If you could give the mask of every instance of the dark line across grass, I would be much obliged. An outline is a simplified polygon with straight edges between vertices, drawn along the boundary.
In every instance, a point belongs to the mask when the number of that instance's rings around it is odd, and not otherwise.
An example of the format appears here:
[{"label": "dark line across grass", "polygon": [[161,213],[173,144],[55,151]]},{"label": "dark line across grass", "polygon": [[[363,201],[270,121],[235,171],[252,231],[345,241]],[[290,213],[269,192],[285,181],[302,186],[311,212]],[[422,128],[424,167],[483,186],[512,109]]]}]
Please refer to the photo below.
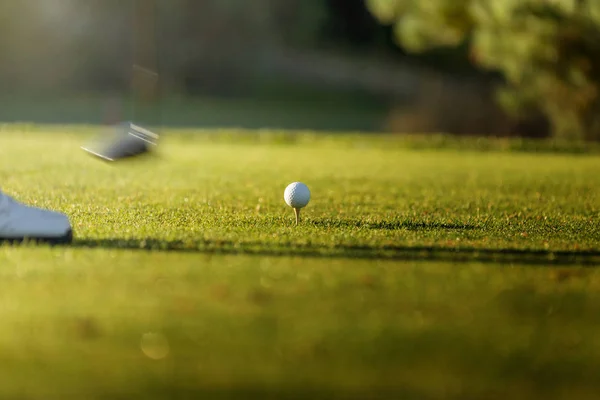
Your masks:
[{"label": "dark line across grass", "polygon": [[77,248],[95,248],[129,250],[218,254],[244,254],[266,256],[332,257],[341,258],[379,259],[466,262],[516,263],[534,265],[572,265],[600,266],[600,251],[561,251],[518,249],[499,249],[462,247],[450,248],[438,246],[413,246],[391,245],[376,246],[339,244],[335,246],[289,244],[272,244],[260,242],[237,242],[222,240],[200,240],[192,241],[156,239],[152,238],[138,239],[113,238],[109,239],[77,239],[70,246]]},{"label": "dark line across grass", "polygon": [[343,219],[322,218],[309,221],[309,223],[314,226],[321,228],[362,228],[380,230],[453,230],[474,230],[479,229],[482,227],[472,224],[447,223],[439,222],[405,221],[365,221],[358,219]]}]

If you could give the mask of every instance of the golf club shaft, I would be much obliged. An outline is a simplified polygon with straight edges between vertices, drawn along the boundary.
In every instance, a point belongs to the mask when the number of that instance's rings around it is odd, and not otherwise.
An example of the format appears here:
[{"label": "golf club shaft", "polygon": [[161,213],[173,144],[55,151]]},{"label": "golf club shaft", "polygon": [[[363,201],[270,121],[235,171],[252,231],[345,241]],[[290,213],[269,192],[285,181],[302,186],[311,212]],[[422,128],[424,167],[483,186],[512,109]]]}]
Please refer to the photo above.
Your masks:
[{"label": "golf club shaft", "polygon": [[159,69],[157,9],[157,0],[135,0],[133,14],[133,55],[131,75],[131,85],[132,121],[137,124],[153,130],[157,129],[161,122],[160,103],[160,78]]}]

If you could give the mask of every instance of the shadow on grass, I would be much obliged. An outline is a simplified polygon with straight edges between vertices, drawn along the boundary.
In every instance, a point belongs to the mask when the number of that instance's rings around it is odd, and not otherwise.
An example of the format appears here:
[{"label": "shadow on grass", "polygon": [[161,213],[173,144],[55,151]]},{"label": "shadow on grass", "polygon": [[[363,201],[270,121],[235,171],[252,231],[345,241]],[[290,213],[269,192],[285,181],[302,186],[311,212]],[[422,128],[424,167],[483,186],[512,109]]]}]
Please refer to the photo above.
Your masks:
[{"label": "shadow on grass", "polygon": [[464,247],[451,248],[439,246],[411,246],[391,245],[374,247],[344,244],[329,246],[290,243],[273,245],[260,242],[202,241],[167,240],[150,238],[144,239],[77,239],[69,246],[77,248],[98,248],[149,251],[198,253],[232,255],[286,256],[307,257],[373,259],[383,259],[413,261],[417,260],[430,261],[510,263],[548,265],[600,265],[600,251],[562,251],[478,248]]},{"label": "shadow on grass", "polygon": [[407,400],[415,399],[424,400],[433,398],[422,392],[404,387],[400,385],[388,384],[383,388],[357,389],[353,390],[345,389],[334,390],[329,387],[322,388],[306,386],[286,388],[279,388],[275,386],[267,387],[260,387],[204,388],[196,390],[192,389],[170,388],[158,388],[155,392],[158,396],[149,398],[192,398],[225,399],[262,399],[266,400],[273,399],[281,400],[294,399],[330,399],[343,398],[348,400],[371,399],[382,399],[399,398]]},{"label": "shadow on grass", "polygon": [[379,221],[371,222],[355,219],[333,219],[326,218],[310,220],[309,223],[320,228],[360,228],[378,230],[472,230],[481,229],[478,226],[470,224],[447,223],[437,222],[398,221]]}]

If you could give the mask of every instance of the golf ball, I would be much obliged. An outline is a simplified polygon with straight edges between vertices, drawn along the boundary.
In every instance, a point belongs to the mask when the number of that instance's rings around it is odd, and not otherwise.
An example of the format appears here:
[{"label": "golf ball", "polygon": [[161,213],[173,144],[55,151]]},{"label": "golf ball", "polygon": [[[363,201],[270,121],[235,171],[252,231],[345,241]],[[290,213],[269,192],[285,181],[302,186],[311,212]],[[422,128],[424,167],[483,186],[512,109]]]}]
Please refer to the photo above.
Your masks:
[{"label": "golf ball", "polygon": [[284,192],[284,199],[287,204],[291,207],[296,208],[302,208],[306,206],[309,202],[311,193],[307,186],[303,183],[299,182],[294,182],[287,186]]}]

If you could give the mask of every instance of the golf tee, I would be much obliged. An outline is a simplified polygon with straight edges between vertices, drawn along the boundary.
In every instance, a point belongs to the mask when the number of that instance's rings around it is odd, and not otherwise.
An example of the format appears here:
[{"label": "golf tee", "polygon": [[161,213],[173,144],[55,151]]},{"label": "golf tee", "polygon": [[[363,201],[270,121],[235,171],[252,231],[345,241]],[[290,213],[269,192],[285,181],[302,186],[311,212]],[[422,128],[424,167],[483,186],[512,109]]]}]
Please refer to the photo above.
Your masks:
[{"label": "golf tee", "polygon": [[299,224],[300,216],[300,208],[294,208],[294,209],[296,224],[297,225]]}]

